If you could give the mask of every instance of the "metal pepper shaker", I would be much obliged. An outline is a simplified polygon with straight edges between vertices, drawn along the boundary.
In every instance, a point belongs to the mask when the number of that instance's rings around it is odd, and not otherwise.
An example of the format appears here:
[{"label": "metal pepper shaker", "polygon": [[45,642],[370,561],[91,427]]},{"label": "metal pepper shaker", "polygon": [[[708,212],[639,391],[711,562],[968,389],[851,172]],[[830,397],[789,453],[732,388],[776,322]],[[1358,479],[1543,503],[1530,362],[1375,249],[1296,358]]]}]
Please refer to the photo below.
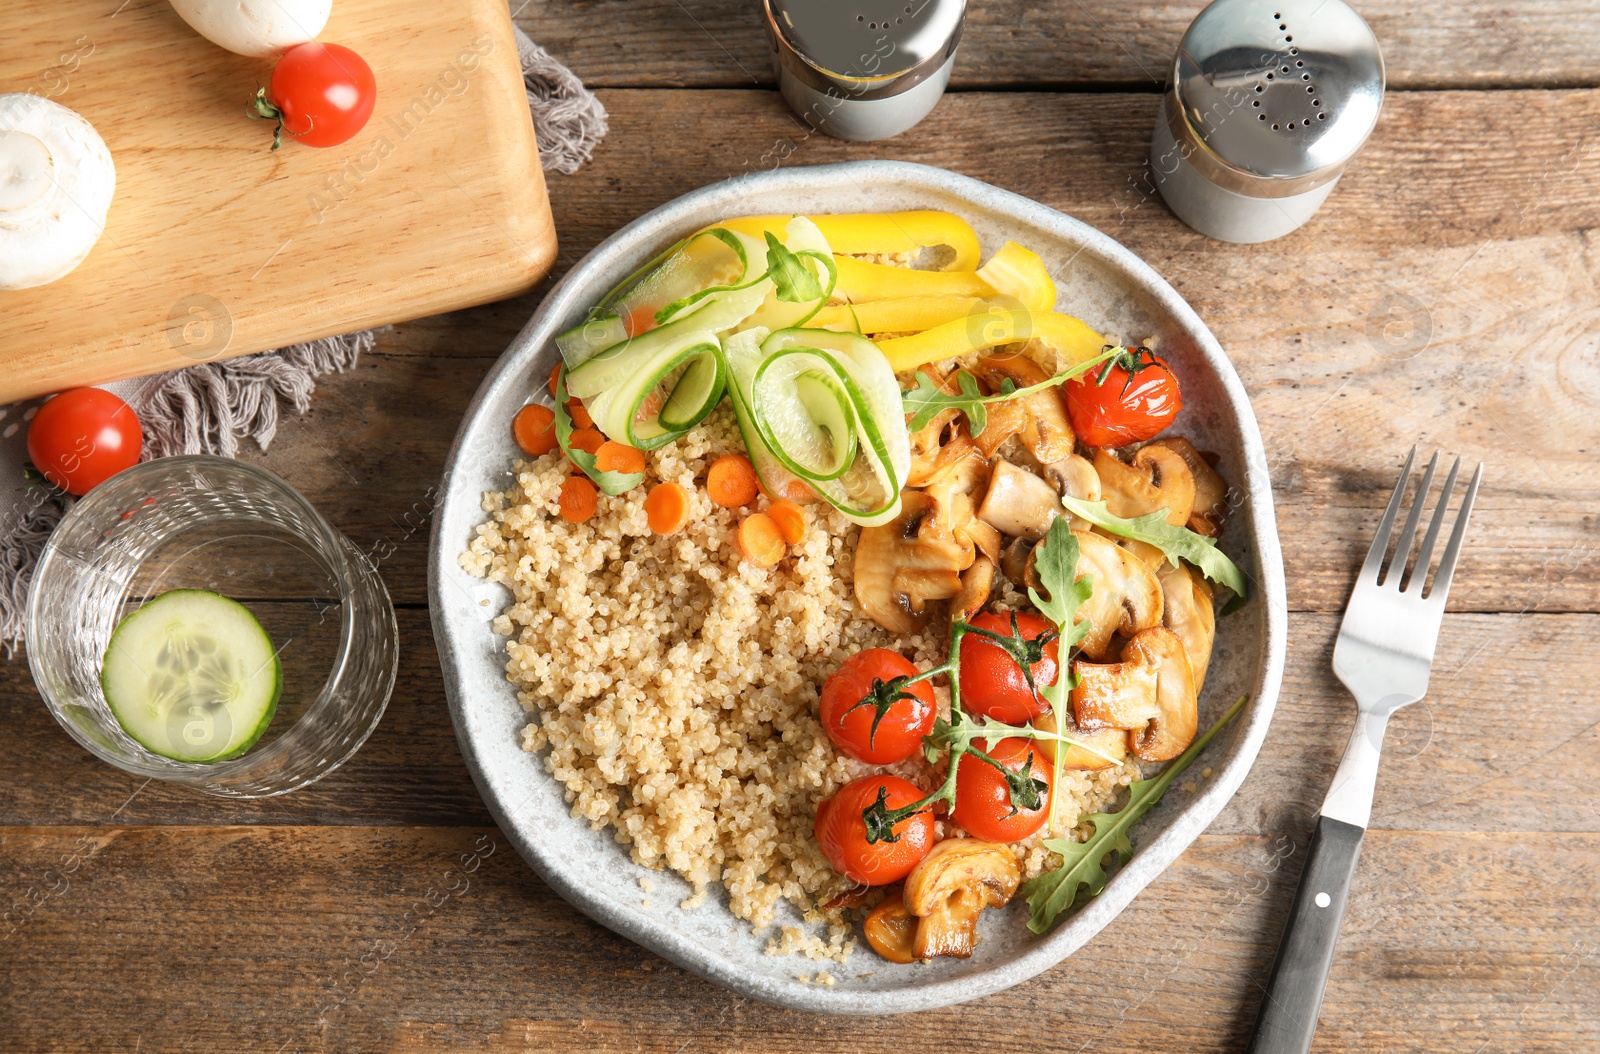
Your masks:
[{"label": "metal pepper shaker", "polygon": [[1253,243],[1277,238],[1300,227],[1316,212],[1376,125],[1384,94],[1385,70],[1378,41],[1364,20],[1342,0],[1216,0],[1195,19],[1180,43],[1149,153],[1153,178],[1173,213],[1200,232],[1228,242]]},{"label": "metal pepper shaker", "polygon": [[947,86],[964,20],[965,0],[763,0],[781,93],[795,111],[812,126],[834,137],[850,140],[873,140],[891,137],[911,128],[930,112]]}]

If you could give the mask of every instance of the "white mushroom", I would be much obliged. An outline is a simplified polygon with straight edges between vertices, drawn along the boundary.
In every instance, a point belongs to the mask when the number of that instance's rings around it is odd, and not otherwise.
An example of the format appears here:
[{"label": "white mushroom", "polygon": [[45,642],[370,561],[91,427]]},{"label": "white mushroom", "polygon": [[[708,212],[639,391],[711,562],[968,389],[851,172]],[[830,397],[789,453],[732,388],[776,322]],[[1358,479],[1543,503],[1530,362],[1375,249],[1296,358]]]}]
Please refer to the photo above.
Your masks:
[{"label": "white mushroom", "polygon": [[1163,626],[1137,633],[1125,646],[1120,664],[1099,665],[1077,660],[1072,664],[1078,683],[1070,695],[1076,723],[1085,730],[1126,729],[1129,748],[1144,761],[1167,761],[1179,755],[1193,740],[1198,726],[1197,691],[1183,641]]},{"label": "white mushroom", "polygon": [[1099,477],[1092,464],[1080,455],[1072,454],[1067,457],[1043,466],[1045,477],[1053,483],[1061,494],[1087,501],[1102,501],[1102,489]]},{"label": "white mushroom", "polygon": [[1120,632],[1127,637],[1160,625],[1163,604],[1160,582],[1138,557],[1098,533],[1074,531],[1079,544],[1078,579],[1088,575],[1092,580],[1092,593],[1079,610],[1079,621],[1089,621],[1091,629],[1079,646],[1091,658],[1100,659],[1105,656],[1113,634]]},{"label": "white mushroom", "polygon": [[1197,693],[1203,687],[1212,653],[1215,633],[1215,615],[1211,588],[1204,578],[1185,566],[1174,567],[1169,564],[1156,573],[1162,588],[1164,609],[1162,622],[1183,642],[1190,664]]},{"label": "white mushroom", "polygon": [[1193,509],[1195,494],[1194,478],[1183,458],[1169,448],[1146,446],[1135,454],[1131,464],[1122,462],[1103,448],[1095,451],[1094,467],[1101,482],[1108,511],[1120,517],[1135,518],[1160,510],[1167,511],[1168,522],[1178,526],[1185,526]]},{"label": "white mushroom", "polygon": [[977,511],[978,518],[990,524],[1004,535],[1040,538],[1048,532],[1051,522],[1063,512],[1056,489],[1043,478],[1001,459],[995,462],[986,494]]},{"label": "white mushroom", "polygon": [[979,613],[988,602],[992,590],[996,564],[988,555],[979,555],[961,577],[961,591],[951,602],[949,614],[952,623],[958,618],[969,621]]},{"label": "white mushroom", "polygon": [[171,0],[172,7],[191,28],[213,43],[229,51],[252,57],[267,57],[315,39],[325,26],[331,12],[332,0]]},{"label": "white mushroom", "polygon": [[24,289],[43,285],[65,276],[84,260],[102,233],[116,183],[115,167],[106,145],[94,128],[76,112],[39,96],[19,93],[0,95],[0,289]]}]

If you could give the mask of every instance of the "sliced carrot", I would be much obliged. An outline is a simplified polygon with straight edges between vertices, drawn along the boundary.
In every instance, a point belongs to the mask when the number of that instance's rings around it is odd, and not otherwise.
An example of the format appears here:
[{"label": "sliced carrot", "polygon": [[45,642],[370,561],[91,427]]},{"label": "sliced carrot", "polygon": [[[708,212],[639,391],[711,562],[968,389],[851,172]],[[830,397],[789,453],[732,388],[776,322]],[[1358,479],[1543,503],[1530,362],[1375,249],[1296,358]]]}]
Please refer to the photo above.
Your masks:
[{"label": "sliced carrot", "polygon": [[754,501],[759,491],[759,480],[749,460],[742,455],[730,454],[717,459],[709,468],[706,484],[708,494],[714,504],[726,508],[742,508]]},{"label": "sliced carrot", "polygon": [[571,435],[569,442],[569,447],[595,454],[606,441],[603,435],[596,429],[592,427],[576,429]]},{"label": "sliced carrot", "polygon": [[560,517],[568,523],[580,523],[589,519],[596,513],[598,498],[597,490],[588,479],[578,476],[572,476],[563,482],[559,494]]},{"label": "sliced carrot", "polygon": [[522,450],[530,456],[540,456],[554,449],[557,441],[554,431],[554,412],[547,407],[537,404],[530,404],[521,408],[514,417],[512,427],[514,439]]},{"label": "sliced carrot", "polygon": [[556,398],[558,379],[562,370],[562,363],[558,362],[551,369],[548,378],[548,387],[552,399]]},{"label": "sliced carrot", "polygon": [[595,467],[598,471],[609,472],[634,473],[643,472],[646,467],[646,459],[643,452],[629,445],[607,440],[595,452],[596,460]]},{"label": "sliced carrot", "polygon": [[785,554],[786,548],[783,537],[776,522],[766,513],[754,513],[744,519],[738,528],[738,544],[743,556],[758,567],[769,568],[777,564]]},{"label": "sliced carrot", "polygon": [[668,481],[659,484],[652,488],[644,504],[650,526],[653,532],[659,535],[673,534],[684,527],[689,517],[689,495],[683,486],[676,482]]},{"label": "sliced carrot", "polygon": [[566,408],[575,428],[589,428],[594,427],[594,421],[581,400],[572,397],[567,403]]},{"label": "sliced carrot", "polygon": [[807,516],[804,509],[794,502],[786,499],[780,499],[772,503],[766,514],[774,521],[784,541],[791,545],[797,544],[803,540],[808,530]]}]

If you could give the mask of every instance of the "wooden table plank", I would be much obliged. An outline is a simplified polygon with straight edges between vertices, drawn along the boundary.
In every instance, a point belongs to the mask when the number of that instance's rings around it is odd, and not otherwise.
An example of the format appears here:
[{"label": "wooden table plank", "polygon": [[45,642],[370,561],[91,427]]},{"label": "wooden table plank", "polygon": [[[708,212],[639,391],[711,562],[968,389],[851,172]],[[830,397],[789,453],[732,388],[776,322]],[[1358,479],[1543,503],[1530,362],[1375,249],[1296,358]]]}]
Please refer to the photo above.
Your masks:
[{"label": "wooden table plank", "polygon": [[[547,890],[494,829],[65,828],[0,831],[0,886],[11,906],[0,931],[7,966],[21,982],[0,989],[0,1031],[7,1049],[448,1050],[721,1051],[764,1052],[970,1050],[997,1043],[1100,1052],[1233,1051],[1241,1048],[1304,855],[1304,832],[1282,839],[1205,835],[1089,946],[1039,978],[959,1011],[840,1022],[742,1000],[668,965],[581,917]],[[1317,1051],[1449,1049],[1571,1052],[1600,1042],[1600,925],[1591,909],[1598,835],[1480,835],[1380,832],[1368,837],[1322,1015]],[[888,969],[862,949],[848,970]],[[797,959],[796,973],[814,973],[818,965]]]},{"label": "wooden table plank", "polygon": [[[771,59],[759,3],[751,0],[589,0],[576,18],[569,4],[532,0],[517,9],[517,23],[594,87],[743,87],[772,84]],[[1407,89],[1470,87],[1567,87],[1600,84],[1600,60],[1591,44],[1600,30],[1600,8],[1551,0],[1525,0],[1513,6],[1461,0],[1444,3],[1403,0],[1397,3],[1356,2],[1383,45],[1390,88]],[[1000,0],[970,6],[952,83],[957,90],[1029,87],[1088,88],[1159,85],[1166,77],[1178,40],[1204,3],[1118,3],[1113,0],[1077,0],[1069,5],[1025,0]]]},{"label": "wooden table plank", "polygon": [[[1339,611],[1404,452],[1414,441],[1490,462],[1471,547],[1450,599],[1455,610],[1594,611],[1600,603],[1600,472],[1590,423],[1600,400],[1600,183],[1588,177],[1600,138],[1574,143],[1573,129],[1600,127],[1598,92],[1451,93],[1397,95],[1370,148],[1310,227],[1276,244],[1235,247],[1203,239],[1130,188],[1143,160],[1149,97],[974,93],[953,97],[894,150],[896,156],[949,167],[1044,201],[1113,234],[1170,279],[1219,336],[1250,391],[1270,456],[1293,610]],[[403,327],[386,335],[353,375],[324,381],[310,415],[285,419],[274,452],[260,460],[301,488],[363,547],[382,554],[389,588],[401,602],[425,602],[425,533],[409,528],[428,508],[460,415],[487,369],[538,304],[534,295]],[[561,271],[596,242],[651,207],[752,164],[781,137],[794,135],[789,165],[878,156],[877,147],[800,135],[770,92],[609,91],[614,141],[580,176],[550,182],[563,244]],[[1016,145],[997,152],[990,135],[996,126],[1014,129]],[[709,144],[694,139],[708,113],[715,132]]]},{"label": "wooden table plank", "polygon": [[[1429,698],[1397,715],[1391,724],[1372,822],[1376,828],[1466,832],[1487,830],[1600,833],[1600,819],[1584,781],[1600,768],[1600,699],[1590,689],[1600,615],[1448,615]],[[23,662],[0,663],[0,758],[0,823],[16,825],[193,824],[485,825],[490,822],[456,748],[426,614],[420,609],[401,609],[401,671],[389,709],[374,736],[351,761],[321,782],[286,797],[253,802],[208,798],[184,789],[138,779],[95,761],[60,729],[38,700]],[[1339,619],[1332,615],[1293,614],[1285,681],[1269,739],[1245,785],[1209,829],[1215,834],[1276,836],[1299,828],[1318,810],[1354,716],[1353,704],[1330,672],[1331,650]]]}]

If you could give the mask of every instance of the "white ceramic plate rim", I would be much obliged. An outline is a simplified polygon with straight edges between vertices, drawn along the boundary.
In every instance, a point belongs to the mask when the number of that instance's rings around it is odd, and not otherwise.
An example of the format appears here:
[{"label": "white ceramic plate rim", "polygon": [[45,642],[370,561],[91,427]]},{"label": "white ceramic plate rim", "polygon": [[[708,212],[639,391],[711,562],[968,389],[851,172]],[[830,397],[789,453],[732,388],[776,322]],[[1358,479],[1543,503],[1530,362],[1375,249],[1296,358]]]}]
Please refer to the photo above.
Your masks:
[{"label": "white ceramic plate rim", "polygon": [[[1188,304],[1154,271],[1117,242],[1088,225],[1014,193],[940,169],[905,162],[862,161],[759,172],[699,189],[651,211],[600,243],[557,284],[487,376],[467,411],[447,461],[430,547],[429,582],[431,616],[447,694],[462,753],[496,822],[543,880],[592,919],[731,991],[785,1006],[821,1012],[861,1014],[898,1013],[946,1006],[1001,991],[1036,975],[1070,955],[1104,927],[1209,825],[1243,782],[1266,735],[1281,681],[1286,634],[1285,589],[1265,452],[1248,398],[1224,351]],[[626,272],[697,225],[693,218],[709,209],[720,215],[741,214],[740,199],[751,192],[836,190],[842,195],[875,181],[924,192],[930,206],[959,210],[964,202],[1055,233],[1093,253],[1152,298],[1194,342],[1220,383],[1242,444],[1245,505],[1254,536],[1255,580],[1264,609],[1261,663],[1241,726],[1226,735],[1240,738],[1229,759],[1153,840],[1117,871],[1101,895],[1049,934],[980,973],[891,990],[852,990],[848,984],[830,988],[753,972],[641,909],[634,891],[608,890],[546,848],[517,816],[516,783],[528,773],[508,771],[495,760],[504,747],[480,743],[473,706],[516,706],[510,684],[492,704],[472,699],[463,668],[489,631],[485,620],[452,615],[445,590],[461,588],[456,560],[470,535],[461,527],[481,521],[479,485],[462,457],[486,407],[526,397],[525,387],[513,392],[518,365],[545,349],[556,333],[582,316],[610,273]],[[520,752],[516,761],[548,780],[534,759]],[[827,966],[796,958],[796,972]]]}]

